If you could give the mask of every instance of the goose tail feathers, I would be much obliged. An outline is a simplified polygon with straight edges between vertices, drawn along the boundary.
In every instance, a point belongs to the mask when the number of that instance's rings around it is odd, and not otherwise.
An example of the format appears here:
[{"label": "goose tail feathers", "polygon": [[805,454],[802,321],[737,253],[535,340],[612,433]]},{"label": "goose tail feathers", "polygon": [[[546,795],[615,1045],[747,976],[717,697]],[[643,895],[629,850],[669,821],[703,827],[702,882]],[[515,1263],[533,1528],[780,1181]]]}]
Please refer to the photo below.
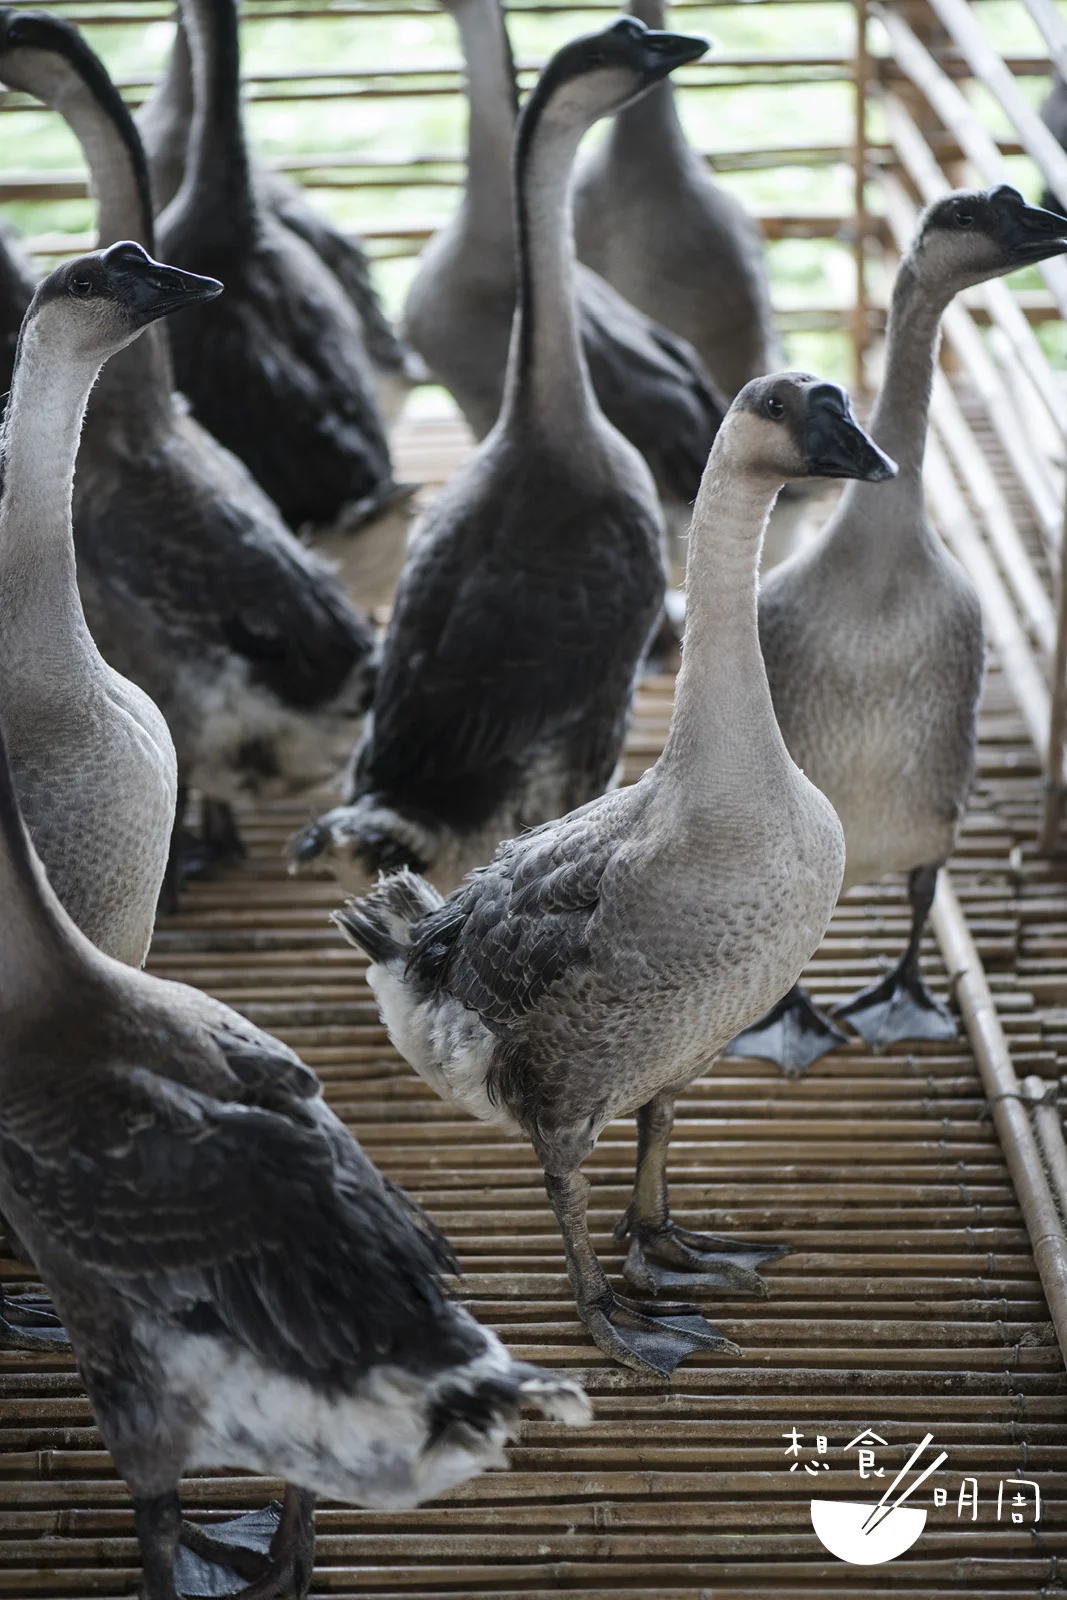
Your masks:
[{"label": "goose tail feathers", "polygon": [[383,876],[373,893],[362,898],[349,900],[344,908],[332,913],[332,919],[348,941],[364,951],[376,964],[385,965],[400,958],[406,959],[410,948],[411,926],[443,905],[442,897],[422,878],[406,868],[387,876]]},{"label": "goose tail feathers", "polygon": [[491,1440],[498,1446],[513,1435],[522,1410],[533,1410],[546,1419],[572,1427],[586,1427],[592,1419],[592,1409],[585,1391],[574,1379],[514,1360],[496,1342],[488,1354],[441,1386],[434,1397],[430,1422],[431,1449],[471,1448],[476,1439]]}]

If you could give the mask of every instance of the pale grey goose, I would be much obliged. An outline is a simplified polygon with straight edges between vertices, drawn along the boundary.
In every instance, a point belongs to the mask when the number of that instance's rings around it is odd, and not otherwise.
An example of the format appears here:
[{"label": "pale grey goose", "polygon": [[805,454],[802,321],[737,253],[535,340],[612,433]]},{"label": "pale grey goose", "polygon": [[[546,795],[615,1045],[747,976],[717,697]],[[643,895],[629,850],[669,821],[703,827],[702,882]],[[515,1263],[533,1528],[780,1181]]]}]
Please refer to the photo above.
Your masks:
[{"label": "pale grey goose", "polygon": [[[680,121],[672,85],[668,80],[617,115],[603,143],[578,165],[574,194],[577,250],[580,257],[628,301],[691,344],[720,390],[731,399],[748,380],[781,367],[781,352],[773,320],[760,228],[733,196],[715,182],[704,159],[691,147]],[[665,27],[665,0],[630,0],[630,12],[651,28]]]},{"label": "pale grey goose", "polygon": [[[347,600],[336,577],[291,532],[243,464],[206,433],[174,392],[165,330],[158,326],[108,361],[90,399],[75,480],[74,529],[81,594],[93,637],[109,664],[140,685],[163,711],[177,747],[180,781],[204,792],[206,829],[194,840],[182,829],[177,871],[241,846],[229,806],[241,798],[292,793],[332,778],[344,764],[373,685],[376,642],[372,628]],[[99,208],[100,243],[130,238],[152,251],[153,236],[144,159],[133,122],[103,66],[73,24],[49,15],[0,9],[0,79],[59,109],[84,147]]]},{"label": "pale grey goose", "polygon": [[[0,434],[3,486],[0,496],[0,711],[23,815],[60,898],[83,933],[108,954],[138,967],[147,954],[174,821],[177,777],[174,747],[165,720],[147,695],[104,663],[87,628],[77,585],[71,506],[75,459],[88,395],[103,363],[160,316],[215,296],[220,284],[161,266],[135,244],[125,243],[60,266],[37,288],[23,322],[9,402]],[[47,1314],[40,1335],[11,1327],[14,1311],[0,1322],[0,1344],[33,1347],[50,1333]]]},{"label": "pale grey goose", "polygon": [[[451,391],[476,435],[483,438],[496,422],[502,401],[517,286],[511,160],[518,97],[500,0],[442,0],[457,22],[467,69],[469,112],[467,184],[457,213],[425,248],[407,298],[403,322],[406,336],[434,376]],[[694,350],[629,304],[598,276],[580,267],[577,279],[579,322],[591,379],[604,415],[646,456],[674,532],[684,527],[724,405]]]},{"label": "pale grey goose", "polygon": [[[942,311],[960,290],[1067,250],[1064,219],[1026,205],[1016,190],[1003,186],[983,192],[960,192],[935,203],[923,215],[893,287],[882,384],[869,427],[900,465],[894,485],[877,493],[861,484],[850,485],[819,539],[770,574],[760,593],[760,635],[776,711],[790,754],[835,804],[848,846],[845,886],[871,882],[891,872],[908,872],[913,928],[904,954],[884,977],[836,1012],[873,1045],[956,1036],[954,1017],[926,988],[919,971],[920,942],[939,870],[953,847],[974,771],[977,710],[983,676],[984,642],[979,602],[969,578],[932,529],[925,513],[922,470],[930,397]],[[732,1047],[733,1052],[768,1057],[797,1073],[845,1037],[798,988]]]},{"label": "pale grey goose", "polygon": [[[523,1406],[577,1426],[589,1419],[586,1396],[574,1380],[513,1360],[497,1339],[449,1299],[441,1279],[454,1268],[447,1244],[406,1197],[382,1178],[322,1098],[319,1082],[293,1052],[220,1003],[195,990],[129,969],[101,954],[79,933],[52,892],[20,818],[10,767],[0,738],[0,1203],[26,1242],[65,1321],[106,1448],[131,1490],[143,1563],[142,1600],[231,1593],[204,1559],[251,1578],[249,1600],[303,1600],[312,1579],[315,1494],[397,1512],[506,1461],[503,1448]],[[288,1479],[282,1517],[262,1557],[247,1547],[262,1518],[220,1532],[182,1525],[178,1482],[191,1469],[242,1468]]]},{"label": "pale grey goose", "polygon": [[703,40],[651,32],[625,19],[602,33],[577,41],[553,57],[520,117],[515,156],[520,284],[506,395],[500,418],[471,461],[452,479],[415,534],[393,611],[367,733],[356,755],[345,803],[305,831],[294,848],[298,863],[324,854],[341,879],[408,865],[449,889],[470,869],[490,859],[499,841],[603,793],[620,756],[638,666],[663,600],[662,523],[652,480],[641,456],[604,417],[593,395],[575,318],[569,182],[576,147],[586,127],[703,49]]},{"label": "pale grey goose", "polygon": [[753,1268],[781,1250],[690,1233],[670,1220],[665,1163],[676,1094],[707,1069],[737,1030],[788,989],[821,940],[838,895],[845,845],[833,807],[792,762],[775,720],[756,628],[757,571],[764,526],[782,481],[819,474],[883,482],[895,469],[854,423],[843,390],[810,377],[789,374],[754,380],[737,397],[715,441],[694,511],[687,578],[688,628],[670,731],[662,757],[640,781],[507,843],[445,901],[409,871],[384,879],[376,892],[336,914],[343,932],[372,958],[368,976],[396,1047],[440,1095],[474,1115],[530,1139],[543,1166],[581,1316],[602,1350],[631,1367],[668,1374],[694,1351],[734,1349],[692,1306],[637,1303],[616,1296],[594,1252],[585,1220],[588,1185],[579,1168],[610,1120],[636,1111],[640,1144],[634,1198],[617,1233],[632,1237],[626,1276],[639,1287],[764,1289]]}]

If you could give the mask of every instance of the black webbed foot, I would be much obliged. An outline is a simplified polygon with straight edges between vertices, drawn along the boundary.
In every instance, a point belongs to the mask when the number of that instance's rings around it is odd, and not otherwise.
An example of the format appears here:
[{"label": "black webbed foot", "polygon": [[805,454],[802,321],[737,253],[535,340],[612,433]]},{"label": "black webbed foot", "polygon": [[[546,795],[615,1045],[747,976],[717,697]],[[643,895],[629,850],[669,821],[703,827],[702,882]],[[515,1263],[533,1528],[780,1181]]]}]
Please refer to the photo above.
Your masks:
[{"label": "black webbed foot", "polygon": [[949,1041],[958,1037],[957,1023],[947,1006],[930,993],[917,969],[897,966],[884,978],[835,1010],[834,1016],[848,1022],[872,1049],[879,1050],[899,1042],[918,1040]]},{"label": "black webbed foot", "polygon": [[682,1359],[702,1351],[740,1356],[740,1349],[704,1318],[695,1304],[642,1304],[609,1292],[579,1312],[599,1348],[613,1359],[634,1370],[670,1377]]},{"label": "black webbed foot", "polygon": [[67,1335],[49,1300],[45,1296],[29,1295],[12,1297],[4,1294],[0,1299],[0,1349],[56,1353],[68,1352],[71,1348]]},{"label": "black webbed foot", "polygon": [[702,1290],[730,1291],[765,1298],[769,1290],[755,1269],[791,1252],[786,1245],[764,1245],[737,1241],[685,1230],[669,1219],[664,1224],[640,1225],[631,1230],[625,1217],[616,1232],[618,1238],[632,1231],[633,1235],[624,1270],[625,1278],[636,1287],[654,1294],[663,1289],[698,1292]]},{"label": "black webbed foot", "polygon": [[776,1062],[789,1077],[797,1077],[822,1056],[848,1040],[848,1036],[817,1008],[801,985],[797,985],[758,1022],[742,1032],[723,1051],[724,1055],[764,1059]]},{"label": "black webbed foot", "polygon": [[305,1600],[313,1574],[315,1544],[314,1521],[314,1495],[287,1484],[284,1504],[272,1503],[264,1509],[228,1523],[209,1527],[182,1522],[179,1548],[174,1562],[175,1586],[184,1600],[237,1594],[243,1600]]},{"label": "black webbed foot", "polygon": [[282,1505],[275,1501],[260,1510],[225,1523],[204,1525],[182,1521],[180,1543],[174,1564],[175,1586],[182,1597],[238,1595],[249,1584],[262,1578],[269,1571],[271,1545],[281,1522]]}]

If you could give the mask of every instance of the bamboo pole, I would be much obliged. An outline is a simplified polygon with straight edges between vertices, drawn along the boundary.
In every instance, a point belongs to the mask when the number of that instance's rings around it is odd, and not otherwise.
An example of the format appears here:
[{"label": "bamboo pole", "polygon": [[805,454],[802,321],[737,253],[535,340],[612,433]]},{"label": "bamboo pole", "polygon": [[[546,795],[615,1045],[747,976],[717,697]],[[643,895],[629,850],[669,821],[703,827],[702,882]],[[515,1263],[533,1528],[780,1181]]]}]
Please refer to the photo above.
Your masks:
[{"label": "bamboo pole", "polygon": [[[900,15],[874,2],[870,8],[886,30],[896,61],[905,74],[921,91],[944,125],[952,131],[965,155],[986,184],[993,185],[1011,181],[1001,153],[956,84],[946,74]],[[1067,267],[1061,258],[1041,263],[1038,270],[1055,297],[1061,315],[1067,320]],[[1036,122],[1042,150],[1051,144],[1059,160],[1050,155],[1061,178],[1067,176],[1067,157],[1038,117],[1022,101],[1030,131]],[[964,0],[958,0],[971,33],[978,31]],[[1026,151],[1032,154],[1031,146],[1021,128],[1015,128]],[[931,0],[931,4],[951,6],[953,0]],[[951,33],[945,14],[938,12]],[[947,14],[955,18],[958,13],[948,8]]]},{"label": "bamboo pole", "polygon": [[[1052,660],[1048,743],[1045,788],[1038,847],[1044,855],[1051,855],[1056,849],[1063,813],[1063,804],[1067,788],[1064,781],[1065,724],[1067,720],[1067,580],[1061,555],[1057,580],[1057,626],[1055,647]],[[1065,499],[1062,551],[1067,553],[1067,499]]]},{"label": "bamboo pole", "polygon": [[946,965],[954,978],[957,998],[979,1069],[980,1077],[1028,1232],[1061,1352],[1067,1360],[1067,1238],[1050,1187],[999,1016],[981,963],[947,871],[941,871],[931,919]]},{"label": "bamboo pole", "polygon": [[1022,0],[1034,20],[1045,41],[1052,59],[1061,77],[1067,79],[1067,27],[1053,0]]}]

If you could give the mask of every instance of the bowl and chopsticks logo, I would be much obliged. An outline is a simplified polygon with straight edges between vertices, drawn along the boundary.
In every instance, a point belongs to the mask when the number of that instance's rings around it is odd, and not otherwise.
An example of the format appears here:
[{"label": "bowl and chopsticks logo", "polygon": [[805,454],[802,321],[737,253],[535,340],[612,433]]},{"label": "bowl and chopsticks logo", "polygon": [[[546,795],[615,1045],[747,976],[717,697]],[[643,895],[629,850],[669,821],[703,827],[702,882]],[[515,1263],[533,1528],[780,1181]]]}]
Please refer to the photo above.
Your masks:
[{"label": "bowl and chopsticks logo", "polygon": [[[928,1508],[909,1502],[949,1458],[943,1449],[922,1467],[922,1459],[933,1442],[933,1435],[927,1432],[877,1501],[816,1498],[810,1500],[811,1525],[824,1549],[847,1564],[869,1566],[885,1564],[904,1554],[916,1543],[927,1524]],[[1007,1516],[1013,1525],[1041,1522],[1041,1494],[1037,1481],[1011,1477],[1000,1480],[995,1500],[998,1524]],[[824,1436],[817,1436],[817,1456],[811,1461],[801,1462],[802,1437],[795,1428],[786,1437],[791,1441],[785,1453],[794,1457],[790,1472],[801,1469],[813,1478],[831,1469],[825,1458],[830,1441]],[[860,1479],[884,1478],[886,1469],[875,1465],[875,1446],[886,1446],[886,1441],[867,1429],[844,1448],[858,1450]],[[991,1504],[975,1477],[962,1478],[956,1503],[956,1520],[977,1521],[980,1503]],[[932,1488],[932,1503],[936,1508],[949,1505],[949,1489],[941,1485]]]},{"label": "bowl and chopsticks logo", "polygon": [[876,1504],[812,1499],[810,1508],[813,1527],[821,1543],[830,1553],[851,1564],[876,1565],[895,1559],[914,1545],[925,1527],[927,1516],[926,1508],[908,1507],[904,1504],[948,1458],[944,1450],[934,1458],[921,1473],[894,1495],[932,1441],[934,1437],[928,1432]]}]

